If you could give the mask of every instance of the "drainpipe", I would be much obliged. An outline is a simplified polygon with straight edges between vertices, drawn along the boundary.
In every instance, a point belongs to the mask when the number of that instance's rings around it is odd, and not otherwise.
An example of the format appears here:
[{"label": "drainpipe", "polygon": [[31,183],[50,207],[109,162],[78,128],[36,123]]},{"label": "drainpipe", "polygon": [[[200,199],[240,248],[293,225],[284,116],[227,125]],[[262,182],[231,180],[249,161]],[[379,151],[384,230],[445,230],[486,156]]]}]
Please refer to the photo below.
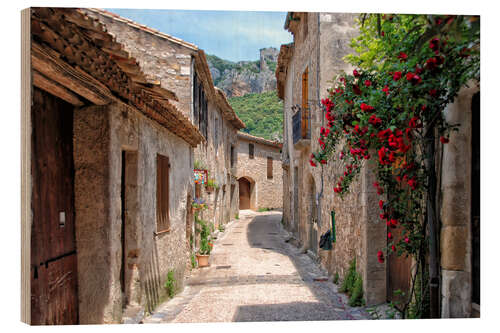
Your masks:
[{"label": "drainpipe", "polygon": [[431,124],[426,132],[426,144],[425,148],[426,154],[426,166],[429,173],[428,178],[428,190],[426,206],[427,206],[427,220],[429,236],[429,272],[430,294],[430,318],[439,318],[439,264],[437,251],[437,223],[435,201],[437,188],[436,190],[435,156],[435,129],[434,124]]},{"label": "drainpipe", "polygon": [[[320,104],[320,87],[321,89],[320,80],[320,54],[321,50],[320,45],[321,47],[320,38],[320,13],[316,13],[317,17],[317,68],[316,73],[317,79],[316,83],[317,87],[317,94],[316,103]],[[324,176],[324,171],[323,164],[321,164],[321,188],[320,192],[317,196],[318,218],[317,216],[318,222],[318,226],[321,226],[322,208],[321,210],[322,204],[321,206],[323,196]],[[323,127],[325,118],[323,114],[323,109],[324,108],[320,107],[321,113],[321,123]],[[312,138],[312,133],[311,136]]]}]

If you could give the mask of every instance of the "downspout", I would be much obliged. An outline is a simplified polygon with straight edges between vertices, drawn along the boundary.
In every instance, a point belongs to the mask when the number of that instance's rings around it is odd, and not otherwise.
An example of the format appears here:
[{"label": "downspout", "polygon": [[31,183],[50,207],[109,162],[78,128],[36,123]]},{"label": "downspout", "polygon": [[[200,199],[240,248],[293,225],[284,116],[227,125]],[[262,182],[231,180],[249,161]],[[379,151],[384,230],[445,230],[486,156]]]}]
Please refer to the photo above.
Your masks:
[{"label": "downspout", "polygon": [[[320,38],[320,13],[316,13],[317,17],[317,68],[316,72],[317,80],[316,78],[317,88],[317,96],[316,101],[317,105],[316,106],[320,105],[320,89],[321,88],[320,81],[320,67],[321,69],[320,60],[321,47]],[[321,206],[323,196],[324,182],[324,171],[323,164],[321,164],[321,188],[320,192],[317,197],[318,215],[317,220],[318,218],[318,226],[321,226],[322,208],[321,210],[322,204]],[[320,106],[321,114],[321,123],[324,128],[324,120],[325,118],[323,114],[323,108]],[[312,132],[311,135],[312,138]]]},{"label": "downspout", "polygon": [[437,188],[436,182],[435,159],[435,127],[433,123],[427,129],[425,137],[426,141],[425,149],[426,157],[426,166],[429,173],[428,178],[428,189],[426,207],[427,205],[427,224],[429,235],[429,273],[430,295],[430,318],[439,318],[439,264],[437,250],[437,218],[435,203]]}]

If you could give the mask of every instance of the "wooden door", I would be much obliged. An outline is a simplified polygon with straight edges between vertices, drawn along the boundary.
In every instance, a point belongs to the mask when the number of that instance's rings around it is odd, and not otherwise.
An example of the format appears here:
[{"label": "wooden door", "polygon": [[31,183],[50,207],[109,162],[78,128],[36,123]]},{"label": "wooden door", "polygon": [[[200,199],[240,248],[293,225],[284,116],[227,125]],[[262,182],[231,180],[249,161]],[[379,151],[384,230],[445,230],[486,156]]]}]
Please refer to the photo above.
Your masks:
[{"label": "wooden door", "polygon": [[471,194],[471,211],[472,233],[472,302],[480,305],[480,94],[476,93],[473,97],[472,102],[472,166],[471,185],[472,189]]},{"label": "wooden door", "polygon": [[[411,259],[404,256],[405,255],[398,257],[396,253],[392,252],[387,257],[387,301],[399,302],[398,307],[406,302],[411,280]],[[396,244],[401,238],[401,227],[394,228],[396,229],[390,228],[387,230],[391,232]],[[397,290],[404,292],[405,296],[394,294]]]},{"label": "wooden door", "polygon": [[73,138],[73,106],[35,87],[33,91],[32,120],[32,204],[33,219],[31,234],[31,321],[32,325],[57,324],[78,324],[77,272],[74,211],[74,173],[72,136]]},{"label": "wooden door", "polygon": [[247,179],[243,178],[242,178],[238,181],[239,183],[239,209],[250,209],[250,183]]}]

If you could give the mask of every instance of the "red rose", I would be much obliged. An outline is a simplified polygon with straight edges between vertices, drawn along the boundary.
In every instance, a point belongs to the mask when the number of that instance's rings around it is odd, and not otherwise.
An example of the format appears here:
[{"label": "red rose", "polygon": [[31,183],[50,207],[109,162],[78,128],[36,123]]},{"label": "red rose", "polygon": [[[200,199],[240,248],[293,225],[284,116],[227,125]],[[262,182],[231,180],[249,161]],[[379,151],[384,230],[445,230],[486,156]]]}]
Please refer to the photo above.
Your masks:
[{"label": "red rose", "polygon": [[381,36],[385,36],[385,32],[383,31],[381,31]]},{"label": "red rose", "polygon": [[406,61],[408,57],[406,53],[402,52],[400,52],[398,57],[396,58],[399,58],[401,62],[402,62]]},{"label": "red rose", "polygon": [[388,239],[392,239],[393,237],[391,232],[387,232],[389,233],[387,235]]},{"label": "red rose", "polygon": [[309,162],[312,167],[316,167],[317,166],[312,160],[311,158],[309,161]]},{"label": "red rose", "polygon": [[401,79],[402,75],[402,73],[400,72],[394,72],[393,79],[395,81],[399,81],[397,80]]},{"label": "red rose", "polygon": [[361,110],[362,110],[366,112],[373,111],[375,108],[367,104],[363,103],[360,106]]},{"label": "red rose", "polygon": [[406,78],[409,82],[410,81],[413,79],[414,74],[411,72],[410,72],[406,74]]},{"label": "red rose", "polygon": [[382,251],[378,251],[377,255],[378,259],[378,260],[380,263],[384,263],[384,255]]},{"label": "red rose", "polygon": [[327,163],[326,160],[323,159],[319,162],[322,164],[326,164]]},{"label": "red rose", "polygon": [[370,80],[365,80],[364,82],[365,86],[369,87],[370,85],[371,87],[371,83],[372,84]]},{"label": "red rose", "polygon": [[[429,43],[429,48],[430,46],[431,50],[436,51],[438,49],[439,45],[439,39],[437,38],[433,38]],[[439,21],[441,20],[439,19],[438,19]]]},{"label": "red rose", "polygon": [[449,143],[449,138],[447,138],[443,136],[442,137],[441,135],[440,140],[442,144],[446,144]]},{"label": "red rose", "polygon": [[355,69],[353,70],[353,74],[355,77],[359,77],[360,76],[359,72]]},{"label": "red rose", "polygon": [[388,85],[385,85],[383,89],[381,90],[386,93],[386,96],[389,95],[389,89]]},{"label": "red rose", "polygon": [[361,91],[358,85],[353,85],[353,92],[358,95],[361,95]]},{"label": "red rose", "polygon": [[385,201],[381,200],[380,199],[379,204],[380,209],[383,209],[384,202]]},{"label": "red rose", "polygon": [[405,237],[404,241],[407,243],[409,243],[409,238],[407,237]]},{"label": "red rose", "polygon": [[436,89],[431,89],[430,88],[429,93],[432,97],[436,97],[438,93]]},{"label": "red rose", "polygon": [[393,252],[396,252],[396,248],[395,245],[392,245],[391,248]]},{"label": "red rose", "polygon": [[413,178],[412,178],[408,181],[408,185],[413,189],[411,190],[415,190],[417,183],[415,179]]}]

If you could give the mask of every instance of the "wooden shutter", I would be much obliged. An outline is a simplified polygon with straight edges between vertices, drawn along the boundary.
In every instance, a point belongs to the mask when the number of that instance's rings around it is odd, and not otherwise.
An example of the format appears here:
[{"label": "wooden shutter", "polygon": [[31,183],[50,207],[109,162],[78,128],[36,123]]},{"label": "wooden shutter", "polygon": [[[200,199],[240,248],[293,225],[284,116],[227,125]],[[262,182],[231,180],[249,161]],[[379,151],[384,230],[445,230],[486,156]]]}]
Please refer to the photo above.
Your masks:
[{"label": "wooden shutter", "polygon": [[308,130],[309,109],[308,104],[308,68],[306,68],[306,69],[302,76],[302,115],[301,130],[302,138],[307,138]]},{"label": "wooden shutter", "polygon": [[273,158],[271,157],[267,157],[267,177],[268,179],[272,179],[273,177]]},{"label": "wooden shutter", "polygon": [[249,144],[249,158],[252,159],[254,158],[254,144],[250,143]]},{"label": "wooden shutter", "polygon": [[169,214],[168,215],[169,209],[169,161],[168,157],[158,154],[157,157],[157,222],[156,231],[159,232],[165,231],[169,231],[170,227]]},{"label": "wooden shutter", "polygon": [[230,149],[230,162],[231,168],[233,167],[235,162],[234,155],[234,146],[231,146]]}]

